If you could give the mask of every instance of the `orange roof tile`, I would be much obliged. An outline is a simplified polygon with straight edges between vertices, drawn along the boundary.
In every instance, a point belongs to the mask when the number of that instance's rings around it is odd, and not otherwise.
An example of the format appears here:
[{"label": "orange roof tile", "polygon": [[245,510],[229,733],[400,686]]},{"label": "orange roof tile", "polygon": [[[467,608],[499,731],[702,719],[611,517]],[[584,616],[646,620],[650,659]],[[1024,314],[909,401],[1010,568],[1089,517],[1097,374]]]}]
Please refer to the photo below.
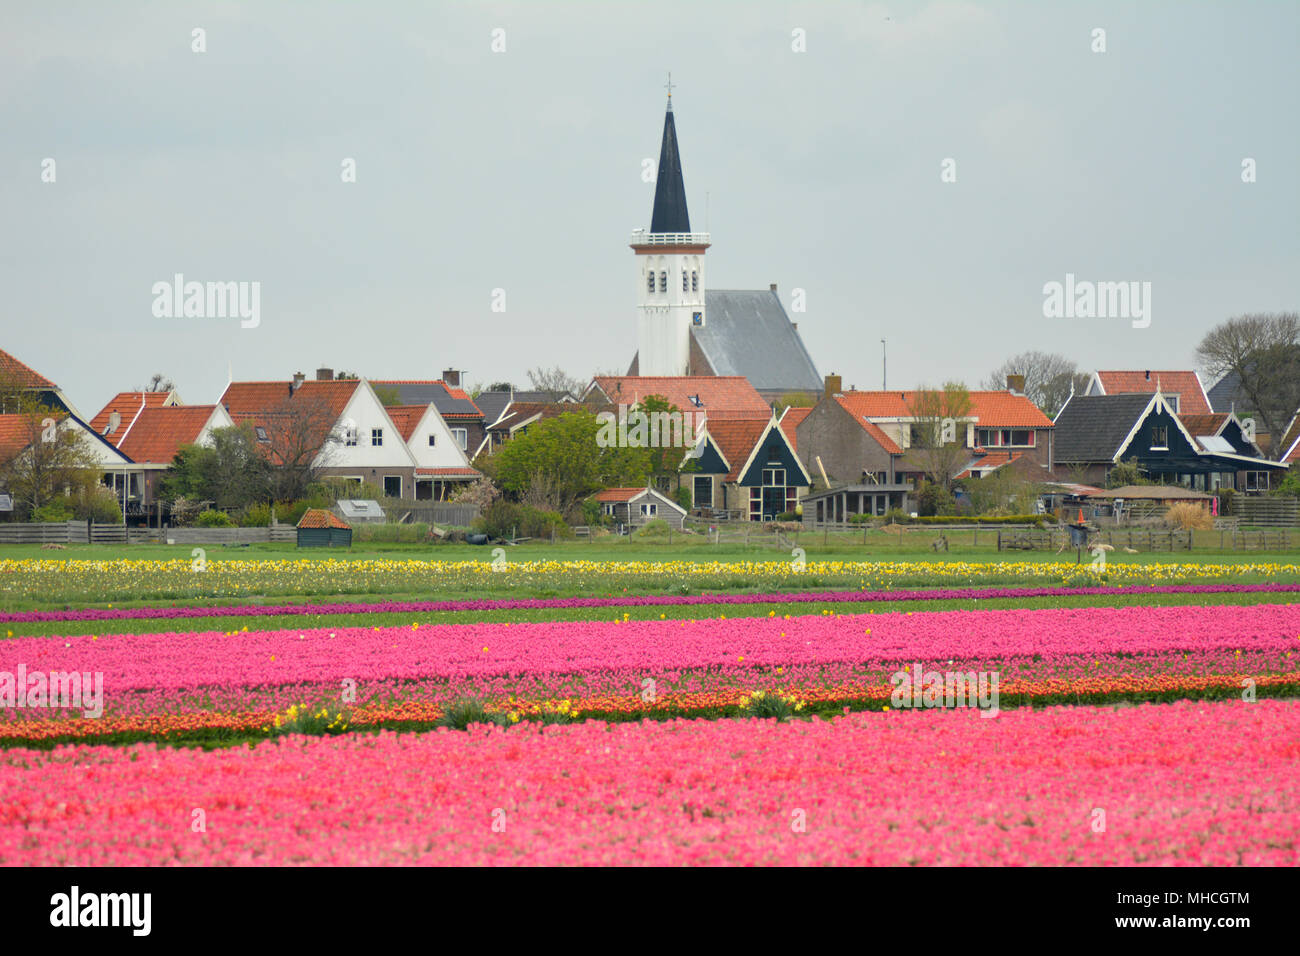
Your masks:
[{"label": "orange roof tile", "polygon": [[1179,394],[1179,412],[1200,415],[1213,413],[1197,373],[1188,370],[1155,371],[1099,370],[1095,373],[1106,394],[1154,394],[1157,384],[1165,395]]},{"label": "orange roof tile", "polygon": [[[142,408],[162,407],[172,393],[168,392],[149,392],[131,391],[118,393],[87,423],[92,430],[116,446]],[[120,425],[111,435],[106,433],[111,415],[115,411],[120,415]]]},{"label": "orange roof tile", "polygon": [[612,488],[599,492],[596,496],[596,500],[602,502],[626,502],[638,495],[647,490],[644,486],[634,488]]},{"label": "orange roof tile", "polygon": [[423,418],[428,409],[428,405],[397,405],[395,406],[387,406],[385,410],[405,441],[410,442],[416,427]]},{"label": "orange roof tile", "polygon": [[[970,415],[983,427],[1052,428],[1051,420],[1025,396],[1005,391],[979,391],[969,391],[971,406]],[[912,391],[848,391],[835,395],[836,399],[856,420],[910,418],[914,417],[913,407],[920,392]]]},{"label": "orange roof tile", "polygon": [[327,528],[351,530],[350,526],[331,512],[323,509],[309,509],[303,515],[296,527],[301,528]]},{"label": "orange roof tile", "polygon": [[133,461],[144,463],[171,463],[182,445],[195,442],[216,409],[215,405],[171,406],[147,408],[141,411],[117,445],[120,451]]},{"label": "orange roof tile", "polygon": [[[594,380],[612,404],[634,405],[651,396],[658,395],[682,412],[704,412],[707,417],[722,413],[729,418],[755,418],[766,422],[771,416],[771,408],[748,380],[742,376],[596,376]],[[701,403],[696,405],[692,397],[698,397]]]},{"label": "orange roof tile", "polygon": [[456,477],[480,477],[482,473],[476,469],[466,466],[439,466],[437,467],[417,467],[414,472],[418,475]]},{"label": "orange roof tile", "polygon": [[57,387],[54,383],[25,364],[9,353],[0,349],[0,383],[12,384],[25,389],[53,389]]},{"label": "orange roof tile", "polygon": [[1190,434],[1194,436],[1205,436],[1214,435],[1218,430],[1228,419],[1228,413],[1213,413],[1209,414],[1179,414],[1179,418]]},{"label": "orange roof tile", "polygon": [[749,459],[755,447],[767,426],[769,420],[745,419],[723,419],[710,416],[706,424],[706,430],[721,450],[731,468],[725,479],[729,482],[738,480],[740,471]]},{"label": "orange roof tile", "polygon": [[780,426],[791,446],[797,450],[797,436],[796,431],[797,427],[812,411],[813,407],[789,407],[785,412],[780,421]]}]

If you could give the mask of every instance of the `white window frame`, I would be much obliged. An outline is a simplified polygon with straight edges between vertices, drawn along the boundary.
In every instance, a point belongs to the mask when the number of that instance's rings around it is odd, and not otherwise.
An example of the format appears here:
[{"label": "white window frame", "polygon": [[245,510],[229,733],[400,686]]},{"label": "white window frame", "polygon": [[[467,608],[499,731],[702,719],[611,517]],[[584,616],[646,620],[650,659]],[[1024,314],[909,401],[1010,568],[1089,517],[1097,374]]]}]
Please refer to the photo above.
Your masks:
[{"label": "white window frame", "polygon": [[[400,499],[403,497],[404,483],[401,475],[386,475],[382,477],[381,486],[384,490],[385,496]],[[398,491],[397,495],[388,495],[388,491],[387,487],[388,483],[392,479],[396,479],[398,486]]]},{"label": "white window frame", "polygon": [[640,503],[640,513],[642,517],[657,517],[657,503],[655,502]]},{"label": "white window frame", "polygon": [[457,443],[462,450],[467,450],[468,438],[468,430],[465,428],[451,428],[450,430]]},{"label": "white window frame", "polygon": [[383,427],[375,427],[371,429],[371,447],[383,447]]}]

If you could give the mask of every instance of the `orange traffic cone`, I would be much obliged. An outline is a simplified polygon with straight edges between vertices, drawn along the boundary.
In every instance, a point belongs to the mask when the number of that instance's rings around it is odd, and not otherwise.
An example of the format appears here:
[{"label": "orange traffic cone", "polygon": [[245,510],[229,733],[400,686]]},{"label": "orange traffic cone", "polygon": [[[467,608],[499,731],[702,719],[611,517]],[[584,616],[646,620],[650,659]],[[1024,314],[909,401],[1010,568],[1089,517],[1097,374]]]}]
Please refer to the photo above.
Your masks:
[{"label": "orange traffic cone", "polygon": [[1081,507],[1078,512],[1078,518],[1077,523],[1081,525],[1084,524],[1084,519]]}]

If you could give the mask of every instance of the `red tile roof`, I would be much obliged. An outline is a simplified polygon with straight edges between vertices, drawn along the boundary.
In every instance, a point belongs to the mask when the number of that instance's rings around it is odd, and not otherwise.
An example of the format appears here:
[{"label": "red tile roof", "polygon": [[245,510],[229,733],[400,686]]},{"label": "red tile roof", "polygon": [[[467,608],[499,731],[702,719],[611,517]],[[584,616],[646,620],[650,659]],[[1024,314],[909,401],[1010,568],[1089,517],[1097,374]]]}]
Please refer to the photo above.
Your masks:
[{"label": "red tile roof", "polygon": [[475,468],[463,466],[441,466],[439,467],[421,467],[415,469],[416,475],[456,477],[480,477],[482,473]]},{"label": "red tile roof", "polygon": [[231,382],[219,400],[234,420],[238,424],[248,420],[258,418],[268,410],[281,404],[291,396],[291,381]]},{"label": "red tile roof", "polygon": [[600,502],[625,502],[629,501],[634,497],[648,490],[643,487],[637,487],[635,488],[612,488],[599,492],[596,496],[596,500]]},{"label": "red tile roof", "polygon": [[732,482],[738,480],[741,470],[747,462],[770,420],[770,415],[768,420],[708,418],[705,429],[721,450],[731,468],[724,481]]},{"label": "red tile roof", "polygon": [[797,427],[812,411],[813,407],[789,407],[780,420],[780,426],[791,446],[797,450],[797,436],[796,431]]},{"label": "red tile roof", "polygon": [[973,470],[987,471],[993,470],[1018,460],[1023,456],[1024,452],[991,451],[986,453],[971,463],[971,467],[959,473],[955,478],[970,478]]},{"label": "red tile roof", "polygon": [[[969,391],[971,406],[970,415],[976,419],[978,424],[985,427],[1053,428],[1051,420],[1025,396],[1005,391],[980,391]],[[917,400],[918,390],[906,391],[849,391],[836,395],[836,399],[856,420],[908,418],[914,417],[913,407]]]},{"label": "red tile roof", "polygon": [[1155,392],[1158,383],[1162,393],[1168,395],[1179,394],[1179,412],[1198,415],[1213,413],[1198,376],[1194,371],[1185,370],[1155,371],[1099,370],[1095,373],[1106,395],[1133,393],[1150,394]]},{"label": "red tile roof", "polygon": [[1209,414],[1179,414],[1179,418],[1190,434],[1194,436],[1208,436],[1216,434],[1218,430],[1229,418],[1228,413],[1213,413]]},{"label": "red tile roof", "polygon": [[350,526],[331,512],[323,509],[309,509],[303,515],[296,527],[301,528],[327,528],[351,530]]},{"label": "red tile roof", "polygon": [[25,364],[9,353],[0,349],[0,383],[11,384],[26,389],[39,389],[43,390],[58,388],[54,383]]},{"label": "red tile roof", "polygon": [[[102,436],[112,444],[117,445],[139,412],[144,408],[162,407],[171,395],[171,392],[147,392],[131,391],[119,393],[94,416],[88,424],[91,430]],[[111,434],[106,433],[111,415],[115,411],[120,415],[120,423],[116,431]]]},{"label": "red tile roof", "polygon": [[[748,380],[742,376],[596,376],[594,380],[612,404],[635,405],[651,395],[661,396],[682,412],[704,412],[708,418],[720,414],[732,419],[751,418],[766,422],[771,416],[771,408]],[[691,399],[696,395],[702,403],[697,406]]]},{"label": "red tile roof", "polygon": [[147,408],[138,415],[125,436],[120,438],[117,448],[134,462],[149,463],[171,463],[182,445],[195,442],[216,409],[215,405],[173,406]]},{"label": "red tile roof", "polygon": [[423,418],[428,408],[428,405],[398,405],[396,406],[386,406],[385,410],[405,441],[410,442],[416,427]]},{"label": "red tile roof", "polygon": [[32,442],[34,422],[28,415],[14,413],[0,414],[0,463],[6,462]]}]

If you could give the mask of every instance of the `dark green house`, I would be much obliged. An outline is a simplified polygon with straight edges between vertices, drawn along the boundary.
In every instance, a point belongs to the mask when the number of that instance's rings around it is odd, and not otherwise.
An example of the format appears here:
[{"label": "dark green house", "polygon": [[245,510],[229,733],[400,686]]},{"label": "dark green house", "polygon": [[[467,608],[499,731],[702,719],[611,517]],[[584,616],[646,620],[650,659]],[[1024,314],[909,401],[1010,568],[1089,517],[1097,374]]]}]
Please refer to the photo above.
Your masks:
[{"label": "dark green house", "polygon": [[309,509],[303,516],[297,526],[297,547],[339,547],[350,548],[352,540],[352,530],[349,525],[329,511],[322,509]]}]

